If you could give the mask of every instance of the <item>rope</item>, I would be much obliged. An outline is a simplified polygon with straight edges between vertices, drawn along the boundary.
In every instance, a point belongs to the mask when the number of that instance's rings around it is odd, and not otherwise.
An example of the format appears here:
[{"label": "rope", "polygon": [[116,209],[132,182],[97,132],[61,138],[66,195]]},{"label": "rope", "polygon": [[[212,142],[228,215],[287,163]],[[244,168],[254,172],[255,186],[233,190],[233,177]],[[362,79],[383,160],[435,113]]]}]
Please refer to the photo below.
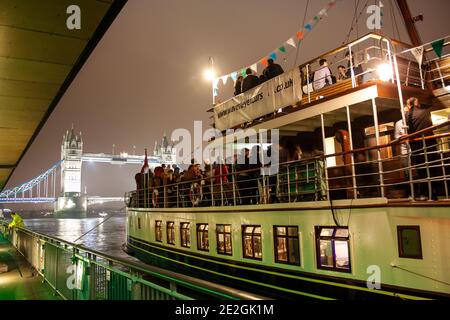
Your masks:
[{"label": "rope", "polygon": [[450,286],[450,283],[443,281],[427,276],[421,274],[416,272],[405,269],[396,265],[392,265],[393,268],[396,268],[413,274],[418,276],[432,280],[446,285]]},{"label": "rope", "polygon": [[[308,10],[309,4],[309,0],[307,0],[307,1],[304,14],[303,20],[301,26],[300,26],[303,32],[303,27],[305,23]],[[296,54],[296,55],[293,68],[295,68],[298,59],[299,53],[299,48],[302,40],[300,38],[297,43]]]},{"label": "rope", "polygon": [[342,43],[343,44],[347,43],[354,28],[355,19],[357,23],[357,20],[358,22],[360,16],[365,12],[364,10],[367,6],[370,0],[367,0],[362,9],[356,17],[357,8],[359,7],[359,1],[361,0],[358,0],[358,2],[355,9],[355,14],[354,14],[350,28],[345,39]]},{"label": "rope", "polygon": [[[110,216],[104,220],[102,221],[98,224],[83,234],[75,240],[72,242],[75,243],[92,231],[94,230],[107,221],[111,218],[115,216],[113,215]],[[119,210],[122,210],[126,208],[127,207],[124,207]]]}]

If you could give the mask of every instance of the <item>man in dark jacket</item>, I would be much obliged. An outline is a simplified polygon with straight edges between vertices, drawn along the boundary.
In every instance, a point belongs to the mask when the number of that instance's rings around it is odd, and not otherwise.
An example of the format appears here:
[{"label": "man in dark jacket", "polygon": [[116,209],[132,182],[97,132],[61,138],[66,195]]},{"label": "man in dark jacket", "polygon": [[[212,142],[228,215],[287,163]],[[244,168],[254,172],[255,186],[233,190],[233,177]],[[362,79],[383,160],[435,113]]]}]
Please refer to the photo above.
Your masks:
[{"label": "man in dark jacket", "polygon": [[[439,175],[438,168],[430,166],[427,168],[426,163],[432,163],[438,160],[436,147],[437,143],[436,139],[426,139],[425,142],[426,150],[424,147],[424,142],[421,140],[410,142],[411,154],[411,164],[414,166],[417,173],[417,179],[425,179],[435,177]],[[407,100],[407,108],[409,110],[406,116],[408,127],[408,134],[411,134],[433,126],[430,111],[422,106],[417,98],[413,97]],[[428,182],[415,183],[415,195],[420,196],[420,200],[424,200],[429,197]],[[434,199],[441,191],[441,184],[433,181],[431,194]],[[415,139],[433,135],[433,131],[429,131],[412,138]]]},{"label": "man in dark jacket", "polygon": [[263,75],[264,75],[266,80],[269,80],[283,73],[284,73],[284,71],[282,67],[278,64],[274,63],[273,59],[268,59],[267,62],[268,62],[268,66],[263,70]]},{"label": "man in dark jacket", "polygon": [[242,93],[242,83],[244,78],[242,77],[244,76],[239,76],[237,79],[236,83],[235,84],[235,88],[234,95],[236,96]]},{"label": "man in dark jacket", "polygon": [[249,68],[247,68],[246,71],[246,77],[243,81],[242,86],[242,92],[245,92],[259,85],[259,78],[255,75],[252,74],[252,70]]}]

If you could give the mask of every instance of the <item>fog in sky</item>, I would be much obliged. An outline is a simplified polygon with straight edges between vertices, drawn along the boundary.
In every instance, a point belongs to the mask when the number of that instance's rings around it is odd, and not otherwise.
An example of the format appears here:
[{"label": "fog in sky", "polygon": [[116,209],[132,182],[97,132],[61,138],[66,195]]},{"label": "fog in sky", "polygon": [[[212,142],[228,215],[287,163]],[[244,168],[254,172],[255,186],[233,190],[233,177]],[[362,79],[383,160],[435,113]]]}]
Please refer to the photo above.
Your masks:
[{"label": "fog in sky", "polygon": [[[117,151],[132,153],[134,144],[138,153],[143,154],[144,146],[152,150],[155,140],[160,141],[164,130],[169,136],[174,128],[186,128],[192,130],[194,120],[203,120],[205,130],[211,122],[206,111],[211,105],[211,88],[209,83],[203,79],[203,70],[208,67],[208,57],[213,56],[219,74],[225,74],[253,64],[300,30],[306,10],[307,0],[129,0],[72,83],[11,178],[7,187],[11,187],[30,179],[44,171],[60,159],[60,147],[63,134],[73,123],[77,132],[82,131],[85,152],[110,153],[114,143]],[[308,35],[301,44],[297,57],[295,52],[287,57],[287,61],[281,63],[286,70],[339,46],[347,37],[355,11],[358,18],[358,24],[350,35],[350,40],[369,32],[366,26],[368,15],[363,8],[366,3],[373,4],[374,0],[341,0],[329,13]],[[134,187],[134,174],[139,168],[135,166],[122,167],[106,164],[84,164],[83,175],[83,191],[86,184],[89,195],[119,196]],[[416,24],[424,43],[450,34],[448,15],[450,11],[450,0],[410,0],[409,4],[413,15],[424,14],[424,21]],[[395,1],[383,0],[383,34],[410,42]],[[306,16],[306,23],[326,5],[326,0],[309,1]],[[231,95],[231,80],[223,95]]]}]

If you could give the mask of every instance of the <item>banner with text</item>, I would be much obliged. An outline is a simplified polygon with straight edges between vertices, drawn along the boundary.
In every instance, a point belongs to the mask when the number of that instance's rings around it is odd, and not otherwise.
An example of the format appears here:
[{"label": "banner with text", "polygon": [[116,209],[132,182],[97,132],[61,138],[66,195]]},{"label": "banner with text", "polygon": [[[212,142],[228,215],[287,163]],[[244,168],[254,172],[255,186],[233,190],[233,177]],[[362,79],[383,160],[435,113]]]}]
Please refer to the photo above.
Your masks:
[{"label": "banner with text", "polygon": [[215,127],[221,131],[249,121],[254,120],[262,116],[276,111],[280,108],[292,105],[301,100],[301,81],[299,67],[294,69],[268,81],[246,92],[232,98],[218,105],[214,109],[214,117]]}]

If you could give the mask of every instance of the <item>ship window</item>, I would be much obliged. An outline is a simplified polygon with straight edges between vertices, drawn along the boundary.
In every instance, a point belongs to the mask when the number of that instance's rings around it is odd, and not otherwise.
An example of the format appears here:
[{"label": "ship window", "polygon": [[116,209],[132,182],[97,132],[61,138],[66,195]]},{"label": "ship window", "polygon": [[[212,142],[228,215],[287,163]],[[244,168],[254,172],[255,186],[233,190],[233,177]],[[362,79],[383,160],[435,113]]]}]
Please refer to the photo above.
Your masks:
[{"label": "ship window", "polygon": [[175,237],[174,222],[167,222],[167,243],[170,244],[175,244]]},{"label": "ship window", "polygon": [[186,223],[181,223],[180,234],[181,232],[181,246],[184,247],[190,247],[190,223],[184,222]]},{"label": "ship window", "polygon": [[251,258],[261,260],[262,258],[262,253],[261,230],[261,226],[242,226],[243,250],[243,256],[246,258]]},{"label": "ship window", "polygon": [[231,225],[229,224],[220,224],[216,225],[217,247],[217,251],[219,254],[232,255],[232,246],[231,229]]},{"label": "ship window", "polygon": [[155,220],[155,240],[159,242],[162,242],[162,222],[161,220],[157,220],[156,222]]},{"label": "ship window", "polygon": [[319,269],[323,269],[346,272],[351,272],[349,242],[349,232],[347,227],[322,227],[318,226],[316,229],[316,244],[317,264]]},{"label": "ship window", "polygon": [[298,226],[274,226],[274,237],[275,259],[276,262],[283,263],[299,265],[300,264],[299,243]]},{"label": "ship window", "polygon": [[138,229],[141,229],[141,219],[139,216],[137,220],[138,220]]},{"label": "ship window", "polygon": [[208,224],[197,224],[197,246],[198,250],[207,251],[209,251],[209,247],[208,228]]},{"label": "ship window", "polygon": [[403,258],[422,259],[423,257],[422,252],[420,232],[420,226],[397,226],[398,242],[399,257]]}]

